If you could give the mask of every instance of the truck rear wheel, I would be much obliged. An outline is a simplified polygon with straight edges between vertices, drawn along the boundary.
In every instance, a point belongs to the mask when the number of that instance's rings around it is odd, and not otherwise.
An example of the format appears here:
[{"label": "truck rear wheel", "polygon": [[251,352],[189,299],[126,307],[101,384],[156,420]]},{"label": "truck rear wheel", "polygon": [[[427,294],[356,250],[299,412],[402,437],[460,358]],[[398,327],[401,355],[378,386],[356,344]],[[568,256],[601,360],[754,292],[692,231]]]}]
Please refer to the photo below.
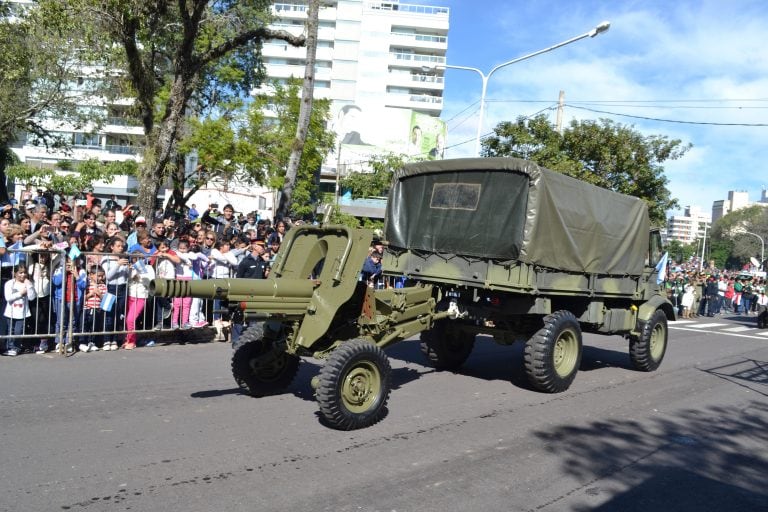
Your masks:
[{"label": "truck rear wheel", "polygon": [[565,391],[571,384],[575,377],[580,365],[582,350],[582,334],[577,319],[570,311],[558,311],[544,318],[544,326],[540,329],[526,342],[524,352],[524,359],[527,376],[531,385],[541,392],[555,393]]},{"label": "truck rear wheel", "polygon": [[237,384],[254,396],[264,396],[279,392],[289,386],[297,373],[300,361],[299,357],[274,348],[273,341],[264,338],[261,323],[251,326],[242,333],[235,348],[231,365],[233,376]]},{"label": "truck rear wheel", "polygon": [[365,340],[357,339],[342,344],[331,353],[327,362],[320,371],[316,394],[320,410],[327,422],[334,428],[341,430],[352,430],[366,427],[376,423],[386,415],[386,405],[390,392],[390,376],[391,368],[387,357],[381,348]]},{"label": "truck rear wheel", "polygon": [[662,310],[656,310],[648,322],[643,325],[639,336],[630,336],[629,353],[632,364],[635,369],[646,372],[655,371],[660,365],[666,352],[668,337],[667,318]]},{"label": "truck rear wheel", "polygon": [[426,356],[429,362],[435,369],[453,371],[460,368],[472,352],[475,341],[475,334],[449,329],[447,321],[439,321],[434,324],[433,328],[427,331],[422,331],[420,337],[421,352]]}]

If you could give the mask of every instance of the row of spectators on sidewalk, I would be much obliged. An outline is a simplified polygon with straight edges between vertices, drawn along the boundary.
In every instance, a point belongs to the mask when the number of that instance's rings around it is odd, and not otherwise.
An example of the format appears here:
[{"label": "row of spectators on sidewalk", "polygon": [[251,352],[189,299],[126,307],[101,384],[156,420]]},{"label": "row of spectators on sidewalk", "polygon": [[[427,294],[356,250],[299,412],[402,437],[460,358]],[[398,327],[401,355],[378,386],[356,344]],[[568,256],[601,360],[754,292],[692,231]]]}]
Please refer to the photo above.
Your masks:
[{"label": "row of spectators on sidewalk", "polygon": [[[112,208],[102,211],[100,201],[93,199],[91,204],[72,207],[61,199],[58,210],[52,210],[43,202],[28,201],[20,205],[6,204],[0,210],[0,312],[0,334],[6,335],[4,355],[15,356],[26,348],[43,354],[52,347],[51,341],[71,324],[73,332],[101,334],[81,337],[80,349],[86,351],[136,348],[136,328],[163,327],[164,316],[168,328],[200,327],[212,323],[219,335],[225,325],[220,304],[208,304],[189,298],[166,301],[149,297],[148,284],[155,276],[181,280],[236,276],[262,278],[268,275],[270,263],[279,249],[289,223],[280,220],[274,225],[249,213],[244,224],[235,218],[232,206],[227,204],[219,214],[214,204],[193,222],[170,211],[147,222],[145,216],[135,216],[132,206],[121,207],[114,201],[107,204]],[[106,308],[104,297],[112,298],[113,304]]]}]

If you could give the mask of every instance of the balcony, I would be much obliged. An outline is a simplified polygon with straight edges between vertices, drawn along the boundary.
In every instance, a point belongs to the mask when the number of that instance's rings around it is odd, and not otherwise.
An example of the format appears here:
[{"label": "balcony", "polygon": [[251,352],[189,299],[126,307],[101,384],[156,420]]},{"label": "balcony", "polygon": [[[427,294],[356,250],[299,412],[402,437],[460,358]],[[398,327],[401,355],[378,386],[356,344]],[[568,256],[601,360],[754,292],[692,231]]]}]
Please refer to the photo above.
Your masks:
[{"label": "balcony", "polygon": [[390,65],[403,67],[404,66],[420,68],[425,66],[431,68],[446,63],[446,57],[444,56],[421,54],[393,51],[390,54]]},{"label": "balcony", "polygon": [[447,36],[435,35],[393,31],[391,34],[391,43],[398,46],[420,48],[430,50],[447,50]]},{"label": "balcony", "polygon": [[449,8],[445,7],[410,4],[405,4],[394,2],[366,2],[365,7],[367,10],[396,12],[400,13],[434,16],[448,19],[449,14]]},{"label": "balcony", "polygon": [[402,87],[412,89],[422,89],[430,91],[440,91],[444,90],[444,77],[432,74],[412,73],[404,73],[390,72],[388,80],[388,85]]},{"label": "balcony", "polygon": [[133,146],[119,145],[106,145],[105,148],[107,152],[115,154],[123,154],[136,155],[139,149]]},{"label": "balcony", "polygon": [[413,94],[391,93],[387,93],[386,98],[386,106],[403,108],[407,108],[419,111],[429,111],[435,113],[439,113],[442,109],[444,99],[440,96],[436,96],[424,94]]}]

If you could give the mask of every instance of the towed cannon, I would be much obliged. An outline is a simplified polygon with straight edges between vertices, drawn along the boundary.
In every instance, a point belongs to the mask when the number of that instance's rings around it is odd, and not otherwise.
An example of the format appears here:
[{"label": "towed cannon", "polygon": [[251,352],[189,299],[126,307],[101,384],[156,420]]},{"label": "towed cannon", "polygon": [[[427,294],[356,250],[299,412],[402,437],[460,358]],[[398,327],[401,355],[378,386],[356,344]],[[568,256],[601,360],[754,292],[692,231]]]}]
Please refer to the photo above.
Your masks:
[{"label": "towed cannon", "polygon": [[151,288],[156,295],[225,299],[238,304],[249,324],[234,348],[232,371],[236,382],[255,397],[280,392],[290,384],[297,373],[301,356],[326,360],[312,383],[322,416],[334,428],[348,430],[370,426],[384,417],[390,390],[390,365],[383,348],[418,334],[426,361],[439,370],[458,370],[472,353],[477,335],[484,335],[503,345],[524,342],[524,370],[533,388],[553,394],[567,390],[578,372],[582,354],[582,332],[622,336],[629,341],[629,359],[637,371],[657,370],[667,350],[668,320],[675,320],[675,311],[658,284],[664,260],[659,230],[651,228],[646,204],[641,200],[594,186],[513,157],[431,161],[410,164],[395,172],[387,207],[384,232],[387,244],[382,264],[385,276],[404,281],[403,288],[372,289],[358,278],[373,237],[372,231],[338,226],[302,226],[289,230],[267,280],[221,279],[198,281],[155,281]]},{"label": "towed cannon", "polygon": [[239,305],[246,317],[253,316],[262,316],[279,313],[289,317],[301,317],[305,314],[316,284],[309,280],[286,279],[280,280],[228,279],[190,280],[172,280],[157,278],[150,283],[150,291],[153,295],[167,298],[180,297],[191,297],[226,300]]},{"label": "towed cannon", "polygon": [[371,231],[337,226],[324,227],[302,226],[290,230],[267,279],[218,279],[187,281],[156,279],[150,284],[151,294],[162,297],[190,297],[226,300],[240,308],[248,325],[236,343],[232,361],[232,370],[236,383],[256,397],[284,391],[296,375],[301,356],[328,359],[323,369],[313,381],[321,412],[330,425],[342,429],[360,428],[378,421],[383,415],[390,390],[389,377],[390,365],[382,348],[432,327],[433,322],[448,315],[435,312],[436,301],[431,286],[419,285],[405,288],[374,290],[358,279],[373,236]]}]

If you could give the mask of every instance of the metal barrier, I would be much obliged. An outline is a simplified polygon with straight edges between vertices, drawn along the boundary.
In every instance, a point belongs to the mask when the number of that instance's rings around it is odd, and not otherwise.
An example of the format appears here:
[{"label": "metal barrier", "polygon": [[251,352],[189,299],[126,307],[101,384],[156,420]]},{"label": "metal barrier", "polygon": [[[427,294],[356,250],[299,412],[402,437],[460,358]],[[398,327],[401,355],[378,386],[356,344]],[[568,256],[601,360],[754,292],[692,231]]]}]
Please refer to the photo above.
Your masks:
[{"label": "metal barrier", "polygon": [[[15,348],[17,352],[51,350],[64,354],[74,354],[78,345],[100,349],[115,350],[127,340],[129,344],[153,341],[159,338],[172,341],[177,330],[192,330],[200,335],[199,339],[209,341],[213,338],[213,329],[203,329],[212,324],[214,318],[225,318],[228,312],[225,305],[213,300],[191,299],[178,299],[175,303],[168,299],[148,296],[148,283],[158,270],[158,260],[149,265],[151,258],[127,254],[83,252],[72,259],[68,250],[46,250],[29,247],[19,249],[8,248],[0,263],[0,352]],[[108,284],[103,263],[125,257],[130,263],[127,273],[123,273],[125,284]],[[18,298],[28,280],[35,293]],[[190,334],[185,332],[178,341],[182,342],[190,338]],[[136,279],[142,269],[148,270],[145,277]],[[20,268],[28,271],[25,277],[19,273]],[[9,309],[7,297],[12,299]]]}]

